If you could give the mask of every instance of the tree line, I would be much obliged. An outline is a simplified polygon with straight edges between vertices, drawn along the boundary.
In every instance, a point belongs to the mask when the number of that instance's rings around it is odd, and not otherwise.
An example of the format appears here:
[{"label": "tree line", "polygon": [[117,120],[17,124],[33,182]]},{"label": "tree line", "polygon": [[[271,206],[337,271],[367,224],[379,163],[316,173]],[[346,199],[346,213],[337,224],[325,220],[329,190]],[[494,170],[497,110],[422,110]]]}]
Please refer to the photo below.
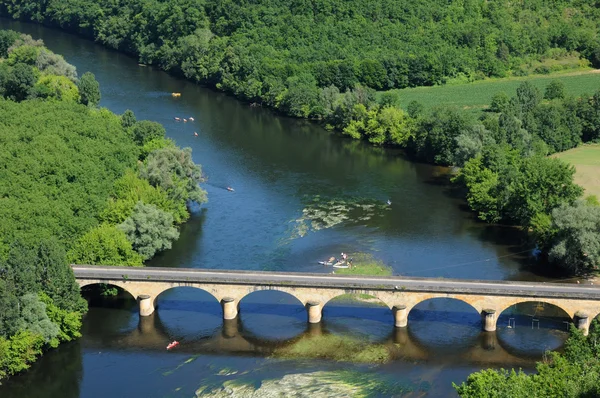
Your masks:
[{"label": "tree line", "polygon": [[320,98],[327,87],[334,86],[342,93],[358,84],[378,90],[442,84],[449,80],[470,81],[491,77],[520,76],[591,64],[600,68],[599,8],[589,2],[560,0],[549,2],[538,0],[519,2],[504,0],[489,2],[474,0],[458,1],[430,0],[415,2],[396,0],[369,1],[365,0],[240,0],[135,0],[131,1],[53,0],[1,0],[0,7],[2,14],[18,19],[44,23],[84,35],[112,48],[137,56],[142,64],[152,64],[200,83],[232,94],[245,100],[274,108],[292,116],[320,118],[322,107]]},{"label": "tree line", "polygon": [[600,397],[600,385],[598,381],[600,377],[600,324],[599,320],[593,320],[589,335],[585,336],[572,325],[570,337],[566,340],[564,353],[550,352],[547,358],[537,363],[535,374],[527,374],[520,370],[514,371],[487,369],[471,374],[466,381],[459,385],[454,384],[455,389],[462,398],[541,397]]},{"label": "tree line", "polygon": [[43,351],[80,336],[81,317],[87,309],[69,263],[140,266],[158,252],[169,248],[179,235],[177,227],[189,217],[188,202],[206,202],[206,194],[198,184],[204,180],[200,166],[192,162],[190,148],[181,149],[166,137],[163,125],[148,121],[137,121],[133,112],[127,111],[121,116],[97,107],[101,95],[99,85],[92,73],[85,73],[79,78],[74,67],[29,36],[10,31],[0,31],[0,219],[0,374],[1,379],[26,369]]}]

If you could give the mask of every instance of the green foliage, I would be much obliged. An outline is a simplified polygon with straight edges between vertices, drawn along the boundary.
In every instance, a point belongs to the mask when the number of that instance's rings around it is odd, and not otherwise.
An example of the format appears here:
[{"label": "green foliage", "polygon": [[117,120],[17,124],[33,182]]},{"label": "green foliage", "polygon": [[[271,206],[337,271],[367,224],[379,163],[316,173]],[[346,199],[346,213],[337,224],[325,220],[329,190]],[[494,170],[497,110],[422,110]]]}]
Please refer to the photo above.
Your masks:
[{"label": "green foliage", "polygon": [[133,112],[134,111],[132,111],[128,109],[121,116],[121,121],[123,128],[127,128],[131,127],[135,125],[137,120]]},{"label": "green foliage", "polygon": [[0,164],[6,165],[0,169],[0,195],[3,199],[0,203],[0,242],[12,242],[17,239],[26,242],[35,242],[47,238],[56,237],[67,249],[82,235],[97,224],[97,217],[104,208],[114,183],[127,169],[136,166],[136,146],[122,128],[119,117],[106,111],[98,111],[76,104],[65,102],[26,101],[18,104],[8,101],[0,101]]},{"label": "green foliage", "polygon": [[59,333],[57,336],[61,342],[67,342],[75,339],[81,337],[80,331],[82,322],[81,320],[82,316],[81,312],[76,311],[70,312],[57,306],[49,296],[44,293],[41,293],[39,298],[46,306],[46,313],[50,321],[59,326]]},{"label": "green foliage", "polygon": [[140,150],[140,160],[146,159],[149,154],[157,150],[165,148],[175,148],[177,147],[175,143],[172,139],[168,138],[154,138],[144,143]]},{"label": "green foliage", "polygon": [[147,180],[139,178],[135,172],[128,170],[119,180],[115,181],[113,192],[106,208],[100,216],[103,221],[113,224],[119,224],[126,220],[131,215],[136,204],[140,201],[146,204],[150,204],[155,206],[162,210],[171,214],[175,223],[180,223],[186,220],[189,215],[187,209],[185,199],[177,202],[169,198],[166,191],[159,187],[152,187]]},{"label": "green foliage", "polygon": [[191,157],[191,148],[182,149],[176,148],[163,148],[153,152],[147,157],[140,171],[140,176],[149,181],[151,185],[165,190],[170,198],[175,201],[192,201],[203,204],[206,200],[206,192],[197,185],[204,181],[200,166],[195,164]]},{"label": "green foliage", "polygon": [[171,248],[172,242],[179,237],[179,232],[173,225],[173,216],[153,205],[147,205],[140,201],[136,204],[130,217],[125,220],[119,227],[126,235],[128,239],[132,244],[134,250],[141,255],[144,260],[151,258],[158,252]]},{"label": "green foliage", "polygon": [[438,107],[433,110],[430,115],[421,119],[416,131],[414,139],[411,145],[413,150],[418,157],[432,163],[441,164],[450,164],[454,156],[457,144],[456,138],[466,129],[472,124],[472,122],[469,115],[454,108],[442,107]]},{"label": "green foliage", "polygon": [[165,137],[165,131],[164,127],[160,124],[156,122],[144,120],[137,122],[133,125],[133,138],[137,145],[142,146],[152,140],[161,139]]},{"label": "green foliage", "polygon": [[8,65],[13,66],[17,64],[22,63],[31,66],[35,66],[37,58],[38,58],[41,48],[37,46],[25,45],[16,47],[12,47],[9,51],[9,55],[7,61]]},{"label": "green foliage", "polygon": [[11,30],[0,30],[0,58],[6,58],[8,55],[8,50],[15,42],[19,37],[19,33]]},{"label": "green foliage", "polygon": [[549,83],[545,90],[544,94],[544,98],[549,100],[558,99],[563,99],[565,96],[565,87],[563,82],[557,80],[553,80],[553,81]]},{"label": "green foliage", "polygon": [[28,369],[30,365],[42,352],[44,345],[44,339],[41,335],[35,334],[27,330],[21,330],[8,339],[0,337],[0,377],[11,375],[22,371]]},{"label": "green foliage", "polygon": [[571,335],[565,345],[565,350],[563,354],[551,352],[548,359],[537,364],[537,373],[529,375],[521,371],[493,370],[489,369],[471,374],[466,381],[459,385],[453,384],[460,396],[464,398],[518,398],[532,397],[536,398],[551,397],[595,397],[600,395],[600,386],[597,382],[600,378],[600,328],[597,320],[593,320],[589,336],[585,337],[581,332],[571,325]]},{"label": "green foliage", "polygon": [[70,312],[82,313],[86,311],[87,307],[86,301],[81,297],[79,286],[75,280],[73,272],[67,261],[66,253],[63,245],[59,244],[55,239],[41,241],[38,246],[33,249],[36,255],[36,273],[41,290],[48,300],[42,300],[47,304],[52,304],[60,308]]},{"label": "green foliage", "polygon": [[597,270],[600,265],[600,207],[591,205],[580,199],[572,205],[564,204],[552,211],[552,228],[555,232],[549,252],[549,259],[559,267],[565,268],[572,273],[583,273]]},{"label": "green foliage", "polygon": [[76,103],[79,99],[79,92],[77,86],[65,76],[46,75],[40,77],[40,78],[33,88],[32,96],[37,98],[50,99]]},{"label": "green foliage", "polygon": [[510,98],[505,92],[501,91],[492,96],[490,104],[490,111],[499,113],[503,113],[508,110]]},{"label": "green foliage", "polygon": [[59,76],[68,78],[71,82],[76,82],[77,78],[76,68],[72,65],[68,64],[61,55],[54,53],[43,47],[40,50],[35,62],[36,68],[45,74]]},{"label": "green foliage", "polygon": [[29,293],[19,298],[20,312],[20,316],[18,322],[18,330],[26,330],[34,334],[42,336],[44,342],[53,347],[58,346],[58,341],[57,336],[59,335],[60,331],[59,327],[51,321],[46,313],[46,304],[41,301],[37,294]]},{"label": "green foliage", "polygon": [[468,161],[455,180],[461,182],[468,190],[467,199],[471,208],[478,213],[479,218],[488,222],[502,221],[516,223],[523,226],[529,226],[533,217],[540,213],[548,214],[555,208],[564,203],[571,203],[583,193],[582,188],[573,183],[574,168],[558,159],[537,156],[522,158],[518,152],[505,146],[493,146],[485,150],[483,154]]},{"label": "green foliage", "polygon": [[79,239],[68,253],[68,258],[70,262],[78,264],[103,265],[134,266],[141,266],[143,258],[132,249],[132,245],[123,231],[112,225],[102,224],[88,232]]},{"label": "green foliage", "polygon": [[4,83],[4,95],[7,97],[16,101],[21,101],[27,98],[32,90],[37,80],[37,75],[35,71],[31,66],[22,63],[18,63],[11,68],[6,80]]},{"label": "green foliage", "polygon": [[90,72],[85,72],[82,76],[78,83],[78,87],[80,96],[79,100],[81,104],[94,107],[98,105],[100,101],[101,97],[100,89],[99,84],[96,80],[94,74]]}]

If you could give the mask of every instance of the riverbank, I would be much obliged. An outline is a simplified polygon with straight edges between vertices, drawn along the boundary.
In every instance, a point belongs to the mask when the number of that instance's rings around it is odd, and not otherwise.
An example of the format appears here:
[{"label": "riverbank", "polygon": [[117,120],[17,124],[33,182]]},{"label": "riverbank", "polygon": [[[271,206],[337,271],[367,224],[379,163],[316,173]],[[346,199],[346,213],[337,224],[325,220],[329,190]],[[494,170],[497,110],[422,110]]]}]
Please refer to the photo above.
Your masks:
[{"label": "riverbank", "polygon": [[2,161],[0,218],[4,221],[0,227],[0,260],[4,273],[1,281],[0,320],[0,379],[27,370],[34,361],[46,351],[80,337],[81,319],[87,308],[69,265],[73,263],[139,266],[158,252],[169,248],[179,235],[177,226],[188,218],[187,201],[203,202],[206,193],[197,185],[202,179],[201,169],[191,161],[191,150],[182,150],[164,136],[165,129],[155,122],[137,121],[131,110],[122,116],[97,107],[101,98],[100,87],[93,74],[85,73],[79,78],[74,66],[46,48],[41,40],[10,31],[0,31],[0,41],[5,44],[0,50],[2,72],[0,110],[2,145],[0,155]]}]

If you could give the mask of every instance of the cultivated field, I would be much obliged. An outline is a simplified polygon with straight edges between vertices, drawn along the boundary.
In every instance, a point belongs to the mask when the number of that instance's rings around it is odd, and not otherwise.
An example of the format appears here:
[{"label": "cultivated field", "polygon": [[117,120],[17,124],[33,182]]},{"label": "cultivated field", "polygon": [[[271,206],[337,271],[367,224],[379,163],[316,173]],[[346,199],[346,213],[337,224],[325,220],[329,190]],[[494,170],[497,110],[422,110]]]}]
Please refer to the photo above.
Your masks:
[{"label": "cultivated field", "polygon": [[595,195],[600,199],[600,144],[592,144],[588,145],[584,145],[555,155],[553,155],[574,165],[577,171],[575,177],[575,182],[585,188],[585,195]]},{"label": "cultivated field", "polygon": [[503,91],[510,96],[515,95],[516,89],[522,81],[529,80],[543,92],[548,84],[553,80],[558,80],[564,83],[567,94],[576,96],[585,93],[592,94],[600,88],[600,70],[583,71],[566,73],[561,73],[514,78],[486,80],[465,84],[424,87],[395,90],[399,93],[401,105],[404,109],[413,100],[420,102],[426,107],[430,107],[438,105],[454,105],[466,109],[480,110],[488,107],[494,94]]}]

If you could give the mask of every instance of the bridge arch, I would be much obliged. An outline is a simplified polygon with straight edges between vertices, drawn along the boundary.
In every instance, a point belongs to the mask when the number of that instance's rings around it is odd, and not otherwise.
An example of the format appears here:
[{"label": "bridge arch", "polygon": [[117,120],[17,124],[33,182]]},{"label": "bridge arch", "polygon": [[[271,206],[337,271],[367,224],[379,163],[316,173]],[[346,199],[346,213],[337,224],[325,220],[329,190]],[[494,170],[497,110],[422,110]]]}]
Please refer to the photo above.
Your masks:
[{"label": "bridge arch", "polygon": [[158,305],[158,300],[160,296],[167,292],[182,289],[192,290],[193,289],[206,294],[212,298],[216,303],[220,303],[217,297],[207,289],[197,286],[193,285],[189,286],[184,286],[178,285],[180,286],[172,286],[164,288],[164,289],[156,294],[153,298],[153,304],[156,309]]},{"label": "bridge arch", "polygon": [[245,337],[252,339],[276,342],[280,343],[300,336],[306,329],[307,311],[304,303],[293,294],[277,289],[261,289],[249,293],[243,296],[238,305],[240,322],[243,326],[243,333]]},{"label": "bridge arch", "polygon": [[116,287],[122,290],[130,295],[133,299],[133,300],[137,300],[137,296],[135,291],[133,291],[122,284],[118,282],[114,281],[109,282],[99,281],[77,281],[79,282],[80,290],[84,290],[84,288],[93,286],[98,285],[104,285]]},{"label": "bridge arch", "polygon": [[570,308],[566,306],[559,300],[555,300],[544,298],[537,299],[535,298],[516,298],[511,300],[503,300],[503,304],[497,311],[498,318],[507,310],[512,307],[519,304],[530,303],[538,303],[544,305],[550,305],[559,309],[564,312],[565,315],[573,321],[577,312],[577,308]]}]

